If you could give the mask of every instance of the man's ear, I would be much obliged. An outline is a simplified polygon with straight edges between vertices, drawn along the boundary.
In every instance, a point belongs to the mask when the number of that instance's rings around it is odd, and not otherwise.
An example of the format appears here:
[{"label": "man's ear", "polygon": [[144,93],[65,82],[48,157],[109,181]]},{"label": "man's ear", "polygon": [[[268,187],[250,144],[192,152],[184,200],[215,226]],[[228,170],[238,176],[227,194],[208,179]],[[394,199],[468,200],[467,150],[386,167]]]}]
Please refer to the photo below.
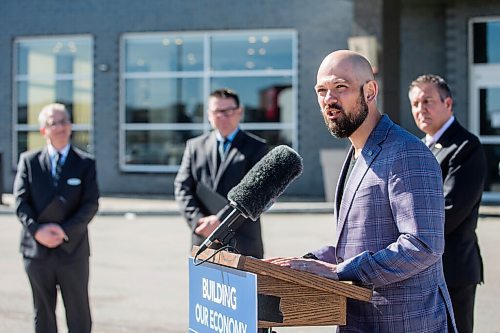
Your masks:
[{"label": "man's ear", "polygon": [[447,110],[452,111],[453,103],[453,99],[450,97],[446,97],[444,101],[445,107],[446,105]]},{"label": "man's ear", "polygon": [[369,80],[364,86],[364,93],[366,101],[371,102],[375,100],[378,93],[378,85],[376,81],[374,80]]},{"label": "man's ear", "polygon": [[44,127],[43,127],[41,128],[40,129],[40,133],[43,134],[41,135],[45,137],[45,133],[46,135],[45,131],[46,132]]}]

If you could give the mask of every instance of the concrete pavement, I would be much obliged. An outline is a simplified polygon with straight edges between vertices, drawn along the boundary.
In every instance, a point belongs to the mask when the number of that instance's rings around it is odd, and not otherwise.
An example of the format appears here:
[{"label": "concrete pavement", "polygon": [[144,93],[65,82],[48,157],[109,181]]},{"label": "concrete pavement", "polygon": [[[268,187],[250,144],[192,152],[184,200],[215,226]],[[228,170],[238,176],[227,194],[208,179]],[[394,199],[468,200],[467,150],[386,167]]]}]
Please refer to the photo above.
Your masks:
[{"label": "concrete pavement", "polygon": [[[167,198],[130,198],[104,197],[101,201],[101,211],[89,227],[92,246],[90,291],[95,333],[174,333],[187,331],[188,283],[187,263],[189,252],[189,233],[184,221],[177,213],[175,203]],[[266,257],[298,255],[328,243],[334,238],[334,232],[330,205],[322,203],[292,203],[282,202],[263,216],[263,233]],[[13,215],[12,206],[4,206],[0,215],[0,270],[0,333],[23,333],[32,332],[31,294],[18,249],[20,226]],[[500,297],[500,265],[497,257],[500,240],[500,209],[495,206],[483,206],[478,231],[481,248],[485,263],[486,283],[478,288],[475,332],[500,333],[500,318],[497,314],[497,304]],[[333,327],[317,327],[313,328],[277,328],[278,333],[320,333],[333,332]],[[64,324],[64,310],[61,305],[58,310],[61,332],[66,332]],[[3,202],[9,203],[11,197],[6,195]],[[314,208],[315,214],[307,213]],[[323,214],[322,209],[329,211]]]}]

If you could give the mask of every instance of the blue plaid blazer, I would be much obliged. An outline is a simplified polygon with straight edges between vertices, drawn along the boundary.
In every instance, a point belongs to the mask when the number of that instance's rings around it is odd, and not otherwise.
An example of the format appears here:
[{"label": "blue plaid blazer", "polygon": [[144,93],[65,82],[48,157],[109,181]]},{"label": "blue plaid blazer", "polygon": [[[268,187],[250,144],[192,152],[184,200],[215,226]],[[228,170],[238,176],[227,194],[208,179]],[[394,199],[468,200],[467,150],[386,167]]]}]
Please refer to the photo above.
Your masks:
[{"label": "blue plaid blazer", "polygon": [[335,246],[329,246],[313,252],[319,259],[337,264],[337,273],[340,280],[351,280],[373,285],[374,295],[371,302],[347,300],[347,325],[339,328],[339,332],[367,332],[371,333],[394,332],[448,332],[448,313],[453,318],[451,304],[444,278],[441,259],[444,248],[444,201],[440,168],[433,154],[420,140],[391,121],[385,114],[369,137],[360,155],[357,159],[343,191],[345,180],[353,149],[348,153],[337,187],[335,213],[337,228]]}]

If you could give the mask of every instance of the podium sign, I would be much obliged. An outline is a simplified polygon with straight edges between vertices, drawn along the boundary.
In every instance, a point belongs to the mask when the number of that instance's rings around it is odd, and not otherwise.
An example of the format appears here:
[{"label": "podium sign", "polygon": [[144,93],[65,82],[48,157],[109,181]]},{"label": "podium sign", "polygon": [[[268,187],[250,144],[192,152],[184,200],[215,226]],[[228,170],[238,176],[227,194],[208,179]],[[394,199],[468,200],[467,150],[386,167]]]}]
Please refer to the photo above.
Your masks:
[{"label": "podium sign", "polygon": [[208,332],[231,333],[257,333],[257,278],[255,274],[206,262],[198,266],[194,265],[192,256],[189,260],[189,331],[200,333]]},{"label": "podium sign", "polygon": [[[239,308],[244,302],[244,311],[254,311],[255,298],[249,293],[257,293],[258,319],[258,328],[307,326],[346,325],[346,306],[348,298],[365,302],[371,301],[373,289],[356,285],[349,281],[339,281],[328,279],[318,275],[273,264],[254,258],[227,252],[207,249],[197,257],[217,264],[211,268],[218,270],[230,268],[234,276],[251,273],[257,281],[257,291],[252,286],[252,291],[248,290],[242,300],[242,291],[235,289]],[[194,291],[203,287],[203,282],[198,281],[189,289]],[[193,257],[198,251],[199,247],[193,247],[191,253]],[[251,298],[252,306],[246,307]],[[200,317],[200,323],[203,318],[203,308]],[[253,327],[246,332],[255,332]],[[190,312],[196,315],[195,308]],[[223,283],[228,285],[227,278]],[[220,272],[216,276],[222,276]],[[197,298],[202,299],[203,295]],[[194,308],[196,303],[192,303]]]}]

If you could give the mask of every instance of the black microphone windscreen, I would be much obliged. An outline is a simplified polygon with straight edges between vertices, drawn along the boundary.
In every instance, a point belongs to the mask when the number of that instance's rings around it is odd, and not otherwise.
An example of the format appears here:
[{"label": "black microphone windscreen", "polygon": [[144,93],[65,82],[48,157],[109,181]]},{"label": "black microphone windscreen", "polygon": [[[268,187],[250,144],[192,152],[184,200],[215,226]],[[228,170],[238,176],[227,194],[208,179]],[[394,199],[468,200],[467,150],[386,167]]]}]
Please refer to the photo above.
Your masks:
[{"label": "black microphone windscreen", "polygon": [[291,148],[285,145],[281,145],[274,148],[261,159],[245,176],[240,183],[230,190],[227,197],[243,214],[253,220],[257,220],[261,214],[271,206],[274,202],[284,191],[289,184],[302,173],[303,167],[302,158]]}]

